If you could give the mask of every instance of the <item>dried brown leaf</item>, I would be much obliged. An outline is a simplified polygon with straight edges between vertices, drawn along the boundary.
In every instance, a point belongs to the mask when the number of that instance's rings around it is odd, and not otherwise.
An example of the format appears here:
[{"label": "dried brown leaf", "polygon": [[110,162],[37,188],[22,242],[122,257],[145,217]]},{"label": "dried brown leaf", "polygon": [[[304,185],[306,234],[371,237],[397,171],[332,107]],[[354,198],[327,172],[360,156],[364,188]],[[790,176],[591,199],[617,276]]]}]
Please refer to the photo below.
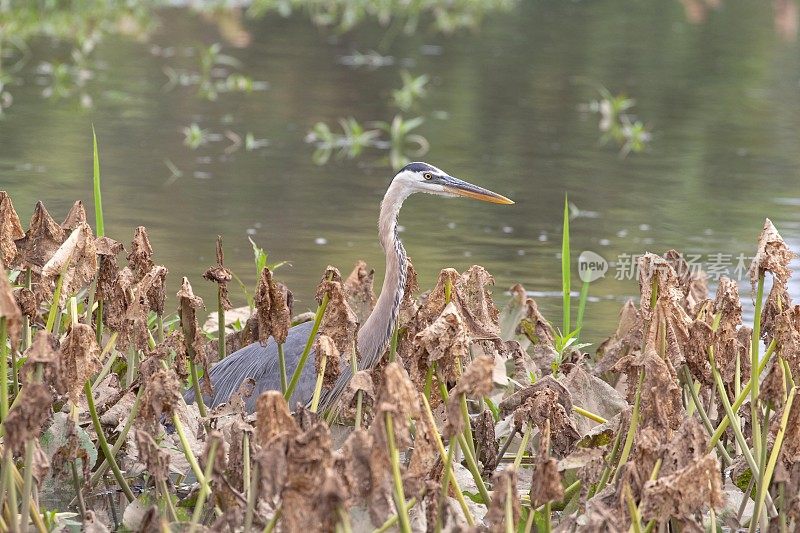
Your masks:
[{"label": "dried brown leaf", "polygon": [[262,446],[266,446],[275,436],[285,433],[293,437],[299,430],[292,416],[287,403],[282,394],[278,391],[266,391],[258,397],[256,404],[256,442]]},{"label": "dried brown leaf", "polygon": [[519,496],[517,492],[517,475],[516,470],[512,465],[505,469],[496,473],[493,477],[493,483],[494,489],[493,494],[488,511],[484,519],[489,526],[489,531],[493,533],[503,533],[507,531],[506,526],[506,511],[507,501],[511,499],[512,515],[514,525],[518,522],[520,514],[520,505]]},{"label": "dried brown leaf", "polygon": [[22,313],[16,301],[4,267],[0,262],[0,318],[5,319],[8,335],[11,341],[12,347],[16,346],[20,338],[22,323]]},{"label": "dried brown leaf", "polygon": [[675,371],[667,359],[662,359],[652,347],[648,346],[642,356],[639,352],[621,359],[613,369],[618,372],[625,372],[627,376],[627,398],[629,403],[633,404],[638,380],[639,372],[644,371],[644,380],[641,390],[641,427],[651,426],[669,435],[671,431],[678,428],[683,418],[681,389],[678,383]]},{"label": "dried brown leaf", "polygon": [[4,191],[0,191],[0,263],[7,265],[13,264],[17,253],[17,245],[14,243],[25,236],[20,220],[15,210],[10,196]]},{"label": "dried brown leaf", "polygon": [[231,310],[233,307],[228,297],[228,284],[232,279],[232,274],[230,270],[224,266],[224,254],[222,244],[222,236],[217,236],[216,253],[217,264],[207,269],[203,275],[204,279],[218,284],[219,288],[219,296],[220,302],[224,310]]},{"label": "dried brown leaf", "polygon": [[133,271],[137,279],[140,279],[153,268],[154,264],[152,257],[153,251],[145,226],[138,226],[135,230],[131,246],[131,250],[127,257],[130,269]]},{"label": "dried brown leaf", "polygon": [[347,356],[352,353],[356,342],[356,332],[358,328],[358,318],[348,302],[337,270],[333,267],[329,266],[326,272],[334,278],[339,278],[339,281],[329,280],[325,276],[317,287],[316,296],[318,302],[322,301],[324,295],[328,295],[328,303],[320,327],[320,333],[330,337],[341,354]]},{"label": "dried brown leaf", "polygon": [[93,328],[88,325],[80,323],[73,323],[61,347],[61,359],[60,366],[63,381],[67,384],[67,394],[75,404],[82,395],[85,384],[94,374],[100,370],[102,363],[99,358],[100,350]]},{"label": "dried brown leaf", "polygon": [[549,419],[547,420],[540,433],[539,446],[539,451],[536,460],[531,484],[530,495],[531,504],[535,507],[545,504],[549,501],[556,502],[560,501],[564,495],[564,491],[560,474],[558,470],[558,462],[553,458],[549,456],[550,441],[551,435]]},{"label": "dried brown leaf", "polygon": [[[323,387],[328,388],[332,387],[340,375],[340,366],[341,362],[340,353],[333,340],[328,335],[320,334],[317,338],[314,345],[315,353],[315,366],[317,374],[323,373]],[[322,367],[323,357],[325,360],[324,370]]]},{"label": "dried brown leaf", "polygon": [[20,392],[21,398],[17,405],[10,410],[3,422],[5,430],[5,443],[15,454],[20,455],[24,450],[26,441],[38,439],[52,413],[52,398],[48,386],[41,383],[32,382],[25,385]]},{"label": "dried brown leaf", "polygon": [[261,273],[255,297],[256,312],[258,323],[258,339],[262,344],[266,343],[270,336],[274,337],[277,343],[282,344],[286,340],[291,324],[292,293],[283,285],[274,281],[271,271],[266,266]]},{"label": "dried brown leaf", "polygon": [[374,279],[374,270],[368,268],[366,262],[359,260],[352,271],[344,282],[343,286],[348,303],[355,313],[359,323],[363,324],[375,306],[376,299],[373,287]]},{"label": "dried brown leaf", "polygon": [[59,305],[63,306],[68,296],[77,292],[93,280],[97,271],[97,259],[95,243],[91,228],[84,222],[77,226],[42,268],[41,272],[44,283],[51,284],[61,275],[63,276],[63,286]]},{"label": "dried brown leaf", "polygon": [[169,473],[169,454],[159,446],[148,432],[136,429],[135,432],[135,439],[140,461],[145,464],[149,474],[157,481],[166,481]]},{"label": "dried brown leaf", "polygon": [[725,497],[722,490],[723,482],[719,469],[719,463],[713,454],[709,454],[673,473],[645,483],[641,504],[641,510],[643,518],[664,522],[671,517],[687,518],[706,507],[721,508],[725,502]]},{"label": "dried brown leaf", "polygon": [[417,358],[421,360],[424,356],[428,363],[436,362],[438,367],[442,372],[445,378],[450,381],[455,381],[457,377],[455,371],[458,366],[457,360],[465,361],[468,351],[470,341],[461,316],[455,305],[451,302],[443,310],[440,316],[427,327],[417,334],[414,341],[417,347]]},{"label": "dried brown leaf", "polygon": [[788,247],[769,218],[767,218],[758,239],[757,251],[751,263],[749,271],[750,280],[754,291],[759,277],[770,271],[777,282],[783,285],[787,284],[792,271],[787,266],[795,255]]},{"label": "dried brown leaf", "polygon": [[17,255],[12,264],[13,267],[22,270],[29,268],[35,273],[40,273],[41,269],[60,246],[64,240],[65,236],[64,230],[54,221],[41,202],[37,202],[30,223],[29,228],[23,237],[15,241],[17,249]]},{"label": "dried brown leaf", "polygon": [[178,312],[184,337],[186,351],[191,361],[196,365],[203,368],[204,372],[203,387],[203,394],[212,395],[212,386],[209,376],[209,362],[203,335],[197,320],[197,310],[203,308],[203,299],[194,295],[191,285],[185,276],[181,288],[177,294],[179,305]]},{"label": "dried brown leaf", "polygon": [[66,231],[72,231],[82,224],[87,222],[86,212],[82,201],[79,200],[75,201],[61,226]]}]

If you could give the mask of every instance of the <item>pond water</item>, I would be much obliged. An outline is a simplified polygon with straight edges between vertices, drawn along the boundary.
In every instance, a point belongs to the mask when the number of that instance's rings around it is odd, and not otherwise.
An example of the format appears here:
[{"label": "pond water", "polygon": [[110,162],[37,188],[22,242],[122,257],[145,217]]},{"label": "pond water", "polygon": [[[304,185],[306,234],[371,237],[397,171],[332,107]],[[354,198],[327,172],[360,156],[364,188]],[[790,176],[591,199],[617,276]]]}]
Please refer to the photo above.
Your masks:
[{"label": "pond water", "polygon": [[[302,8],[286,18],[274,11],[252,18],[236,7],[203,12],[180,5],[114,18],[97,46],[75,56],[71,40],[26,35],[26,52],[7,40],[2,55],[11,102],[0,121],[0,185],[9,191],[21,216],[27,218],[40,198],[59,220],[75,198],[91,205],[91,124],[99,138],[107,235],[129,243],[134,225],[147,225],[158,259],[170,269],[173,289],[185,274],[212,309],[214,289],[200,275],[213,261],[216,234],[224,237],[227,264],[248,283],[256,277],[248,235],[269,252],[271,261],[289,261],[277,274],[296,294],[296,311],[314,307],[313,290],[327,263],[347,271],[363,257],[382,276],[383,260],[376,236],[377,205],[393,173],[387,149],[367,147],[354,158],[332,156],[321,165],[305,137],[318,121],[339,132],[338,119],[352,117],[370,130],[370,122],[423,117],[426,121],[412,132],[425,137],[430,151],[417,157],[516,200],[513,207],[413,196],[401,212],[402,237],[418,271],[422,288],[430,288],[440,268],[482,264],[495,276],[498,296],[518,281],[536,296],[546,316],[560,323],[560,236],[565,192],[574,206],[571,224],[573,255],[590,249],[612,263],[606,277],[591,284],[586,337],[596,342],[612,330],[621,302],[639,292],[625,265],[632,254],[674,248],[696,256],[706,267],[736,275],[739,255],[751,256],[765,216],[769,216],[796,251],[800,246],[800,63],[796,1],[605,1],[596,2],[498,1],[475,26],[442,33],[423,11],[417,30],[406,34],[398,21],[384,25],[368,17],[348,32],[316,25]],[[642,152],[631,151],[599,130],[600,86],[636,101],[624,118],[628,133],[644,125]],[[405,72],[428,76],[425,93],[402,112],[391,99]],[[222,56],[202,63],[215,42]],[[410,158],[418,148],[411,138],[404,149]],[[252,87],[252,91],[225,90],[238,84]],[[233,289],[238,304],[245,299]]]}]

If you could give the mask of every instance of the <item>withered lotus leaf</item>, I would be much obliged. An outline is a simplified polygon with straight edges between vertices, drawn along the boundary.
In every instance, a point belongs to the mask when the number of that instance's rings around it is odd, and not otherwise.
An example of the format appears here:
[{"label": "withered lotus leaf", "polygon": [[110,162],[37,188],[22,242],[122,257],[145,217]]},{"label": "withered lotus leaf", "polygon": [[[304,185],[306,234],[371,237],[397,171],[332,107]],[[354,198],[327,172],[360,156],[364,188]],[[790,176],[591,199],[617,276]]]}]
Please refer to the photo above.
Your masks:
[{"label": "withered lotus leaf", "polygon": [[547,420],[540,433],[539,444],[539,450],[537,455],[531,484],[530,495],[531,504],[535,507],[542,505],[549,501],[559,502],[564,496],[564,491],[558,467],[557,461],[549,455],[551,433],[549,420]]},{"label": "withered lotus leaf", "polygon": [[[340,353],[334,342],[328,335],[319,334],[315,342],[315,351],[316,355],[315,364],[317,374],[323,372],[323,387],[330,388],[336,381],[340,373]],[[323,371],[322,365],[323,358],[325,358],[325,366]]]},{"label": "withered lotus leaf", "polygon": [[157,481],[166,481],[169,471],[169,454],[159,446],[148,432],[137,429],[135,431],[135,439],[140,461],[145,465],[150,475]]},{"label": "withered lotus leaf", "polygon": [[455,305],[452,302],[445,307],[438,318],[416,335],[415,342],[420,357],[427,356],[427,362],[436,362],[440,370],[449,381],[454,381],[457,377],[457,360],[466,361],[470,341],[461,316]]},{"label": "withered lotus leaf", "polygon": [[258,339],[262,344],[266,343],[270,336],[274,337],[277,343],[282,344],[286,340],[291,324],[291,316],[292,296],[290,291],[283,285],[275,281],[271,271],[265,266],[261,273],[255,296],[255,302],[258,325]]},{"label": "withered lotus leaf", "polygon": [[91,326],[80,323],[73,323],[61,347],[61,361],[60,365],[63,378],[68,387],[67,394],[74,403],[81,397],[85,382],[101,369],[102,363],[99,358],[100,350],[94,331]]},{"label": "withered lotus leaf", "polygon": [[86,212],[82,201],[78,200],[73,203],[64,221],[61,225],[65,231],[71,231],[75,229],[80,225],[87,222]]},{"label": "withered lotus leaf", "polygon": [[282,394],[278,391],[265,391],[258,398],[256,404],[256,442],[263,446],[267,445],[274,437],[282,433],[287,433],[292,436],[300,430],[292,417],[287,403]]},{"label": "withered lotus leaf", "polygon": [[5,443],[16,455],[20,455],[24,450],[26,441],[38,439],[52,413],[52,403],[53,399],[48,386],[42,383],[32,382],[22,386],[20,402],[9,411],[6,418],[3,422],[5,430]]},{"label": "withered lotus leaf", "polygon": [[627,398],[629,403],[633,404],[637,385],[639,372],[644,371],[644,380],[641,390],[641,427],[651,426],[669,435],[671,431],[678,428],[682,419],[682,404],[681,389],[678,383],[674,368],[670,364],[668,359],[663,359],[649,344],[642,355],[638,352],[620,359],[613,369],[617,372],[625,372],[627,376]]},{"label": "withered lotus leaf", "polygon": [[41,272],[44,283],[52,284],[60,274],[63,278],[60,305],[64,305],[67,297],[75,293],[93,280],[97,271],[97,257],[94,237],[88,224],[84,222],[77,225],[64,242],[54,253],[43,267]]},{"label": "withered lotus leaf", "polygon": [[325,273],[333,273],[332,277],[339,280],[328,280],[326,275],[318,286],[316,292],[317,301],[321,302],[324,294],[328,296],[328,303],[320,327],[320,333],[329,336],[342,356],[349,356],[354,348],[358,326],[358,317],[349,304],[343,288],[340,276],[334,267],[329,266]]},{"label": "withered lotus leaf", "polygon": [[17,249],[17,255],[12,264],[13,267],[22,270],[29,268],[35,273],[40,273],[41,269],[60,246],[64,240],[65,232],[52,218],[45,208],[43,202],[37,202],[30,223],[29,228],[23,237],[15,241]]},{"label": "withered lotus leaf", "polygon": [[224,253],[222,245],[222,237],[218,235],[216,247],[216,254],[217,264],[207,269],[203,275],[204,279],[218,284],[220,289],[219,294],[220,300],[222,305],[225,310],[231,310],[233,307],[228,297],[228,284],[232,279],[232,274],[230,270],[224,266]]},{"label": "withered lotus leaf", "polygon": [[447,417],[444,432],[445,436],[450,437],[461,432],[465,423],[461,411],[461,394],[472,396],[484,396],[490,393],[493,387],[492,377],[494,366],[493,358],[488,356],[480,356],[473,360],[467,368],[448,398],[446,407]]},{"label": "withered lotus leaf", "polygon": [[349,304],[356,314],[359,323],[363,324],[375,306],[376,299],[373,287],[375,273],[373,269],[369,269],[367,265],[363,260],[359,260],[352,271],[342,284]]},{"label": "withered lotus leaf", "polygon": [[186,277],[184,277],[181,288],[178,292],[179,308],[178,312],[184,336],[184,341],[189,355],[195,365],[201,366],[204,370],[203,388],[205,394],[211,394],[212,387],[209,375],[209,363],[203,335],[197,321],[197,310],[204,307],[202,298],[194,295],[191,285]]},{"label": "withered lotus leaf", "polygon": [[160,366],[142,382],[145,388],[143,396],[140,417],[150,427],[156,427],[161,420],[162,415],[171,415],[182,400],[181,395],[181,383],[172,369]]},{"label": "withered lotus leaf", "polygon": [[5,191],[0,191],[0,260],[3,264],[8,265],[12,264],[17,254],[17,248],[15,241],[22,239],[25,235],[22,225],[17,213],[14,208],[11,198]]},{"label": "withered lotus leaf", "polygon": [[789,248],[769,218],[767,218],[758,239],[757,251],[750,265],[749,274],[750,280],[754,290],[760,276],[767,272],[771,272],[777,281],[782,285],[786,285],[791,274],[788,265],[795,255]]},{"label": "withered lotus leaf", "polygon": [[131,246],[131,250],[127,257],[130,269],[136,274],[137,279],[141,279],[145,274],[151,270],[154,265],[152,257],[153,251],[146,228],[143,226],[138,226],[135,230]]},{"label": "withered lotus leaf", "polygon": [[8,276],[2,263],[0,263],[0,318],[5,319],[8,335],[11,340],[12,348],[19,342],[22,324],[22,313],[14,296],[11,285],[8,280]]},{"label": "withered lotus leaf", "polygon": [[511,503],[513,523],[517,524],[520,514],[520,506],[519,495],[517,491],[517,474],[516,470],[512,465],[503,470],[496,472],[493,477],[493,493],[487,514],[484,519],[489,526],[489,531],[493,533],[502,533],[506,531],[506,508],[509,498]]},{"label": "withered lotus leaf", "polygon": [[722,489],[723,482],[720,472],[719,462],[713,454],[709,454],[673,473],[645,483],[642,496],[641,507],[642,517],[648,520],[653,518],[659,522],[667,521],[670,517],[687,518],[706,507],[721,508],[725,502],[725,497]]}]

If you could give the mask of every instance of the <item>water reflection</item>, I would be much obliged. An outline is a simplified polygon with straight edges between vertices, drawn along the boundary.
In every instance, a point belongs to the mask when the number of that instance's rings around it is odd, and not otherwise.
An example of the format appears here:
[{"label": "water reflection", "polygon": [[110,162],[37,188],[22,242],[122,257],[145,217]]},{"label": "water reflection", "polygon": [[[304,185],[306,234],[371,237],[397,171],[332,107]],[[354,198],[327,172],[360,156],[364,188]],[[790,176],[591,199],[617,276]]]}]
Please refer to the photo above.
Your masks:
[{"label": "water reflection", "polygon": [[[195,10],[179,6],[161,10],[95,9],[83,19],[64,13],[46,32],[33,26],[10,30],[8,12],[1,11],[4,92],[14,98],[0,125],[0,180],[23,217],[29,217],[35,200],[43,199],[58,219],[77,197],[91,204],[91,123],[97,127],[102,161],[109,234],[126,241],[133,226],[147,224],[159,260],[170,268],[173,280],[186,273],[200,293],[211,298],[214,289],[200,280],[203,268],[213,260],[215,235],[224,235],[229,266],[250,282],[253,268],[249,235],[275,259],[292,262],[279,272],[298,297],[298,309],[313,305],[313,286],[329,262],[345,270],[361,257],[380,270],[383,258],[375,236],[376,207],[392,173],[390,151],[379,146],[362,150],[356,159],[331,157],[318,167],[304,138],[319,122],[339,133],[338,119],[351,117],[366,131],[379,129],[373,122],[425,118],[409,134],[423,136],[430,146],[425,158],[465,178],[508,193],[518,204],[502,212],[477,209],[463,202],[414,197],[402,213],[403,239],[426,287],[441,267],[483,264],[497,277],[498,293],[516,281],[542,297],[541,308],[550,318],[559,316],[560,300],[546,296],[559,288],[560,211],[565,191],[574,205],[573,255],[589,249],[612,261],[648,250],[660,253],[672,247],[704,256],[751,254],[764,217],[769,215],[795,249],[800,245],[798,132],[800,128],[800,54],[796,43],[776,29],[776,16],[790,29],[795,2],[760,4],[739,0],[706,10],[703,24],[690,21],[681,2],[598,3],[523,2],[480,14],[481,27],[445,35],[432,29],[433,17],[419,15],[417,31],[405,34],[406,16],[386,22],[367,12],[352,30],[314,28],[302,9],[285,20],[272,10],[257,19],[249,9]],[[648,150],[622,160],[608,147],[598,146],[598,118],[580,107],[599,98],[587,78],[636,100],[636,114],[654,133]],[[622,299],[638,291],[635,282],[609,275],[592,284],[587,316],[590,339],[608,332]],[[70,50],[87,45],[83,63],[92,73],[80,88],[58,99],[41,96],[54,80],[43,64],[78,66]],[[403,86],[401,72],[427,77],[424,96],[403,113],[391,95]],[[201,92],[204,50],[218,54],[205,71],[216,100]],[[414,157],[413,142],[399,155]],[[236,60],[219,65],[219,54]],[[389,133],[377,138],[391,145]]]}]

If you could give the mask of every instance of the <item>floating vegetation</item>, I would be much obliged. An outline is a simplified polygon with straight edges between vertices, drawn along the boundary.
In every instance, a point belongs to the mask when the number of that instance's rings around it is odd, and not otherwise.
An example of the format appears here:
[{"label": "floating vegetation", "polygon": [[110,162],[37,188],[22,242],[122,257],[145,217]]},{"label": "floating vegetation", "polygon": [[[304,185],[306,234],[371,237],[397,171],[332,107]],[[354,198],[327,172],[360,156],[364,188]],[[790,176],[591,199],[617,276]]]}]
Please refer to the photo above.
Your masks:
[{"label": "floating vegetation", "polygon": [[638,153],[644,150],[652,138],[652,134],[644,124],[634,116],[627,112],[635,106],[635,100],[621,94],[614,96],[604,86],[597,86],[601,98],[586,105],[585,109],[600,116],[598,128],[602,135],[600,140],[601,144],[612,142],[618,145],[620,156],[625,158],[630,152]]},{"label": "floating vegetation", "polygon": [[392,103],[401,110],[405,112],[409,111],[415,101],[425,97],[427,92],[427,85],[429,81],[429,76],[425,74],[415,77],[406,71],[401,71],[402,87],[392,92]]},{"label": "floating vegetation", "polygon": [[[753,324],[744,325],[738,284],[723,277],[712,300],[704,273],[691,269],[678,251],[638,258],[639,300],[624,303],[618,328],[591,354],[579,340],[588,288],[580,292],[574,329],[570,278],[569,204],[565,201],[562,245],[563,311],[560,329],[547,319],[521,285],[514,286],[502,311],[494,303],[491,274],[477,264],[462,273],[445,268],[432,289],[421,295],[410,265],[395,338],[378,367],[356,373],[348,390],[329,412],[289,406],[280,391],[265,391],[256,398],[247,383],[224,405],[185,404],[183,392],[207,389],[209,365],[242,346],[273,336],[282,343],[290,325],[313,318],[319,325],[316,399],[335,379],[337,370],[353,363],[357,327],[374,307],[373,272],[361,261],[347,278],[328,266],[318,289],[321,304],[315,313],[292,316],[292,293],[277,281],[266,252],[252,241],[258,285],[250,291],[225,264],[221,238],[216,243],[216,260],[204,277],[217,284],[217,320],[200,327],[204,304],[185,277],[175,299],[166,298],[167,275],[143,227],[136,228],[125,255],[122,244],[105,235],[100,195],[100,165],[94,148],[95,236],[81,202],[76,202],[59,225],[39,202],[26,231],[8,194],[0,192],[0,501],[0,529],[42,532],[80,526],[90,530],[345,530],[443,531],[471,527],[493,531],[549,531],[552,527],[580,531],[650,531],[675,525],[684,530],[797,529],[800,486],[800,407],[794,375],[800,375],[800,310],[787,293],[794,255],[771,222],[766,219],[749,273],[755,297]],[[235,310],[230,303],[232,279],[241,284],[250,305]],[[287,396],[292,386],[282,371]]]},{"label": "floating vegetation", "polygon": [[354,118],[340,119],[341,133],[332,131],[328,125],[322,122],[317,123],[306,136],[306,142],[316,145],[316,149],[312,155],[312,160],[319,165],[327,163],[334,152],[340,157],[354,158],[359,156],[366,147],[389,151],[389,165],[396,170],[409,162],[411,157],[421,157],[429,150],[429,144],[426,138],[411,132],[425,122],[422,117],[406,120],[400,115],[396,115],[390,123],[384,122],[371,123],[374,129],[367,129]]},{"label": "floating vegetation", "polygon": [[[318,122],[306,136],[306,142],[315,145],[316,149],[312,155],[312,160],[319,165],[327,163],[334,152],[340,157],[355,158],[362,154],[365,147],[388,151],[388,164],[395,170],[410,162],[412,158],[420,158],[429,151],[429,143],[425,137],[413,132],[425,122],[423,116],[405,120],[402,114],[398,114],[389,122],[380,121],[369,123],[372,129],[368,129],[352,117],[339,120],[342,133],[334,132],[326,123]],[[429,77],[425,74],[415,77],[404,70],[401,74],[403,86],[392,93],[392,103],[404,111],[409,110],[415,102],[426,95]]]}]

